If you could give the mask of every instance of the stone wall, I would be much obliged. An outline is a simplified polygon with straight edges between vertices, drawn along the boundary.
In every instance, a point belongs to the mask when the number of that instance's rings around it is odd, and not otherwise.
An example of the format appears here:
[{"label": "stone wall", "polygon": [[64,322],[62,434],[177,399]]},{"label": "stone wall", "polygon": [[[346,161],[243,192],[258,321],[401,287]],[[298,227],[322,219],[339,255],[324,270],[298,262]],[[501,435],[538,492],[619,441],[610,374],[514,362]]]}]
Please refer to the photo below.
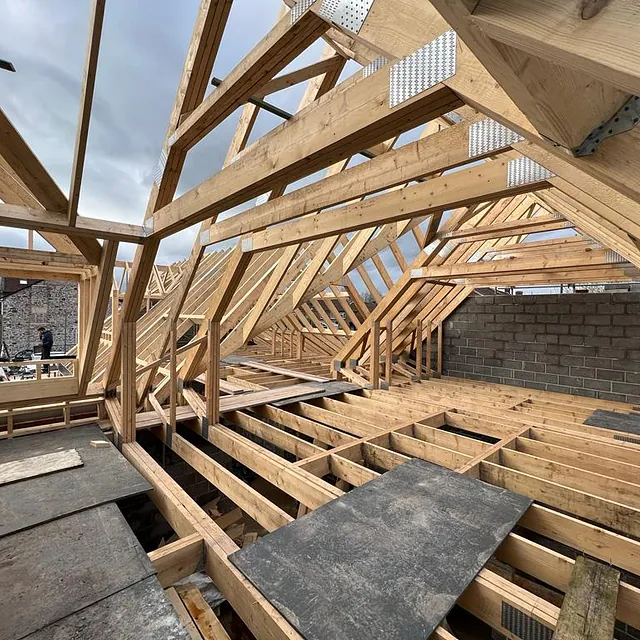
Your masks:
[{"label": "stone wall", "polygon": [[9,296],[2,303],[0,338],[5,341],[11,354],[40,344],[37,328],[44,325],[52,330],[54,338],[53,352],[66,352],[77,343],[77,312],[78,308],[77,287],[76,282],[60,281],[42,281],[30,287]]},{"label": "stone wall", "polygon": [[468,298],[445,323],[443,372],[448,375],[536,389],[568,393],[595,398],[640,403],[640,292],[625,293],[607,293],[511,296],[507,295],[483,296],[475,295]]}]

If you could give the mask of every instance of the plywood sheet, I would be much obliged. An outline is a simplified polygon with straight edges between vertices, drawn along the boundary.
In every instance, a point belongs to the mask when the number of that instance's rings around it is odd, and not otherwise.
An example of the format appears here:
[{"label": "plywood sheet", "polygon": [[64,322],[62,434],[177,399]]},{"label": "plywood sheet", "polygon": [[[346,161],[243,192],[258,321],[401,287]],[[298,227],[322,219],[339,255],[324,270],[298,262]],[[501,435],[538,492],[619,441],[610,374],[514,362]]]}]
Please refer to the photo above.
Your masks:
[{"label": "plywood sheet", "polygon": [[95,424],[64,430],[0,441],[0,464],[40,455],[76,449],[84,465],[46,476],[36,477],[22,482],[0,486],[0,537],[88,508],[148,491],[151,487],[114,446],[104,447],[92,447],[91,440],[107,440]]},{"label": "plywood sheet", "polygon": [[280,400],[287,399],[291,400],[324,391],[324,385],[317,383],[302,383],[279,388],[252,392],[240,395],[224,397],[220,399],[220,413],[245,409],[253,406],[257,406],[274,402]]},{"label": "plywood sheet", "polygon": [[371,640],[381,638],[397,640],[428,638],[530,505],[530,499],[420,460],[412,460],[331,502],[230,556],[232,561],[307,640]]},{"label": "plywood sheet", "polygon": [[283,407],[294,402],[307,402],[315,399],[332,396],[359,390],[363,388],[362,386],[350,382],[340,381],[334,381],[322,385],[323,389],[303,396],[297,397],[293,400],[289,399],[273,402],[271,404],[276,407]]},{"label": "plywood sheet", "polygon": [[112,503],[77,513],[0,539],[0,592],[5,603],[0,618],[0,639],[5,640],[16,640],[93,604],[154,574],[154,568],[116,505]]},{"label": "plywood sheet", "polygon": [[89,607],[67,617],[27,636],[28,640],[77,640],[81,638],[91,639],[146,640],[190,640],[191,636],[179,620],[175,611],[164,595],[164,591],[155,577],[150,577],[127,588]]},{"label": "plywood sheet", "polygon": [[68,450],[30,457],[15,461],[0,464],[0,485],[3,485],[57,472],[83,465],[82,461],[78,453],[75,449]]},{"label": "plywood sheet", "polygon": [[[243,365],[254,369],[299,379],[314,382],[330,382],[331,378],[311,374],[297,371],[261,362],[252,358],[233,357],[233,364]],[[229,357],[224,361],[229,363]]]}]

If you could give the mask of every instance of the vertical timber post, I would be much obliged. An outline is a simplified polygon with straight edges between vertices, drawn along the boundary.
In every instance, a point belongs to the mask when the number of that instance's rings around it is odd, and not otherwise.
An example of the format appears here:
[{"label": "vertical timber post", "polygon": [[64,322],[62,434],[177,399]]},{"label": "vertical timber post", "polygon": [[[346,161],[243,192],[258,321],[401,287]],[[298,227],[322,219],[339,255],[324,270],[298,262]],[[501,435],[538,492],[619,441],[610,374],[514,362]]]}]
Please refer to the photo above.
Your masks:
[{"label": "vertical timber post", "polygon": [[169,423],[170,429],[174,432],[176,428],[177,398],[178,394],[177,365],[177,328],[175,320],[172,320],[170,330],[170,358],[169,363],[170,381],[169,390],[170,400]]},{"label": "vertical timber post", "polygon": [[121,334],[121,379],[122,443],[135,442],[136,436],[136,322],[123,322]]},{"label": "vertical timber post", "polygon": [[370,370],[371,382],[373,389],[380,389],[380,323],[378,319],[372,321],[371,334]]},{"label": "vertical timber post", "polygon": [[431,320],[427,320],[426,327],[426,377],[428,380],[431,376],[432,370],[432,327]]},{"label": "vertical timber post", "polygon": [[114,285],[112,292],[112,345],[115,340],[115,336],[119,333],[119,291]]},{"label": "vertical timber post", "polygon": [[219,419],[220,376],[219,341],[220,343],[220,323],[209,319],[208,323],[207,346],[206,390],[206,414],[207,426],[217,423]]},{"label": "vertical timber post", "polygon": [[301,330],[299,330],[297,336],[298,334],[297,353],[297,359],[300,360],[303,358],[304,340],[304,336]]},{"label": "vertical timber post", "polygon": [[418,318],[416,328],[416,374],[418,377],[418,381],[422,380],[422,372],[423,350],[422,321]]},{"label": "vertical timber post", "polygon": [[442,375],[443,359],[443,323],[439,321],[438,325],[437,342],[437,371],[439,375]]},{"label": "vertical timber post", "polygon": [[392,372],[393,354],[392,331],[392,319],[390,316],[385,323],[385,337],[386,341],[385,358],[385,378],[389,386],[391,386]]}]

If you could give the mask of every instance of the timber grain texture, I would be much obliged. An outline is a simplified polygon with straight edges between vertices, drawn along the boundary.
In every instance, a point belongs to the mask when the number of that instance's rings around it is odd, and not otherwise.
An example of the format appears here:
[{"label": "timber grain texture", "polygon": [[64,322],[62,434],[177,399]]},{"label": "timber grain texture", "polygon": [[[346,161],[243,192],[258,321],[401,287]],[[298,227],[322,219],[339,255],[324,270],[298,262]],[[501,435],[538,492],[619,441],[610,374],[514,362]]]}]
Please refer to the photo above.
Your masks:
[{"label": "timber grain texture", "polygon": [[5,463],[0,465],[0,486],[3,485],[49,474],[80,466],[83,464],[78,452],[74,449],[64,451],[51,453]]},{"label": "timber grain texture", "polygon": [[422,460],[414,459],[332,501],[230,556],[231,560],[307,640],[370,640],[377,639],[412,640],[429,637],[531,504],[530,499],[467,477]]},{"label": "timber grain texture", "polygon": [[610,640],[614,634],[620,575],[619,571],[611,567],[581,556],[576,559],[568,591],[565,596],[558,620],[554,637],[555,640]]}]

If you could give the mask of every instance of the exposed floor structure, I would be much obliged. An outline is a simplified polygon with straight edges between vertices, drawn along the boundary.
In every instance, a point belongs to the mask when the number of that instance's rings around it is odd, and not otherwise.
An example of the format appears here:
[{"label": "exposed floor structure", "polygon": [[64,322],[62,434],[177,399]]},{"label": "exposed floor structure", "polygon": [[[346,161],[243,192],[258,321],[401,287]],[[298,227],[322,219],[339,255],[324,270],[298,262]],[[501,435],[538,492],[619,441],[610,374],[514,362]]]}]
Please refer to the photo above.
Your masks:
[{"label": "exposed floor structure", "polygon": [[[133,550],[143,569],[88,601],[70,598],[82,579],[69,572],[65,589],[24,602],[0,623],[0,639],[28,637],[134,637],[266,639],[390,637],[473,638],[613,638],[638,637],[640,625],[640,335],[630,318],[640,298],[604,305],[587,329],[576,330],[568,311],[533,315],[555,329],[537,332],[516,314],[502,323],[523,358],[557,339],[557,351],[537,372],[554,380],[565,372],[578,396],[542,391],[524,374],[516,387],[444,376],[446,323],[471,295],[537,287],[631,288],[640,278],[640,84],[637,44],[640,14],[633,0],[551,2],[546,0],[284,0],[277,22],[224,79],[211,78],[234,0],[202,0],[146,210],[138,225],[90,218],[78,211],[101,40],[106,0],[93,0],[70,188],[64,194],[4,112],[0,111],[0,225],[29,230],[28,248],[0,247],[0,277],[78,282],[78,344],[61,358],[0,362],[0,580],[15,603],[26,597],[15,573],[29,576],[38,553],[59,573],[55,554],[42,552],[44,539],[91,527],[90,518],[117,523],[114,548]],[[237,123],[223,166],[209,178],[178,196],[178,186],[189,151],[230,117]],[[195,225],[200,226],[190,255],[173,265],[156,264],[161,241]],[[153,518],[167,535],[144,538],[139,520],[121,499],[146,492],[154,504]],[[175,458],[217,497],[206,502],[189,482],[172,477],[167,457]],[[304,87],[296,114],[274,107],[270,95]],[[60,563],[72,566],[88,553],[60,541]],[[256,139],[255,119],[268,112],[283,122]],[[321,39],[325,49],[318,60],[301,68],[296,59]],[[117,260],[123,242],[136,245],[134,260]],[[33,250],[36,231],[54,251]],[[583,384],[590,366],[608,372]],[[373,577],[405,587],[386,591]],[[130,627],[118,620],[141,614]]]},{"label": "exposed floor structure", "polygon": [[[3,519],[0,529],[0,589],[10,601],[0,621],[0,637],[13,640],[23,638],[126,637],[120,633],[123,627],[130,638],[190,638],[177,615],[166,601],[154,567],[115,504],[116,500],[149,490],[149,486],[119,454],[97,426],[85,426],[59,434],[48,433],[6,442],[0,451],[1,468],[12,467],[13,484],[3,484],[1,500]],[[74,455],[74,461],[51,464],[51,458],[61,453]],[[28,473],[24,473],[24,461],[31,463]],[[135,607],[126,606],[126,599],[135,601]]]}]

